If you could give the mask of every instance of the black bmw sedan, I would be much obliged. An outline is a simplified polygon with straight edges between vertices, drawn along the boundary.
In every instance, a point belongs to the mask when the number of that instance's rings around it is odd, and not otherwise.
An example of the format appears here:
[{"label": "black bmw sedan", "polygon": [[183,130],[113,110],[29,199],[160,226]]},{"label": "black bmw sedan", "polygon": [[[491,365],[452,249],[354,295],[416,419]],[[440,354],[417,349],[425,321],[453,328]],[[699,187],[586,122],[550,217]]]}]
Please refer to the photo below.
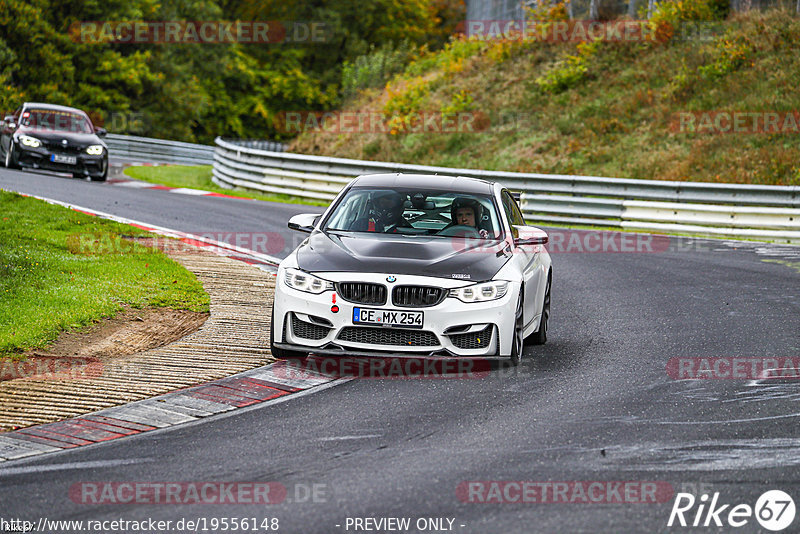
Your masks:
[{"label": "black bmw sedan", "polygon": [[99,138],[106,135],[104,128],[96,128],[86,113],[76,108],[40,103],[24,103],[11,115],[5,116],[0,133],[0,150],[7,168],[39,169],[72,173],[74,177],[91,179],[97,181],[105,181],[108,173],[108,146]]}]

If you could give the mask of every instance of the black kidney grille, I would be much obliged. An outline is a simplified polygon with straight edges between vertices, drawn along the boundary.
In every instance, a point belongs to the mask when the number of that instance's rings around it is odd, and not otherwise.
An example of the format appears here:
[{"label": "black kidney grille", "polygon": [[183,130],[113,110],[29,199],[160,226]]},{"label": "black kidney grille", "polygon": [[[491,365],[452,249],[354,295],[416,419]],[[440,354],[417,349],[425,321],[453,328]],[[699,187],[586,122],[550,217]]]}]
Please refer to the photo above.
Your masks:
[{"label": "black kidney grille", "polygon": [[344,327],[337,338],[341,341],[377,345],[413,346],[433,347],[439,344],[437,337],[432,332],[427,331],[404,329],[394,329],[378,327]]},{"label": "black kidney grille", "polygon": [[492,333],[493,325],[488,325],[484,330],[470,333],[454,334],[448,335],[451,341],[458,349],[478,349],[488,347],[492,337]]},{"label": "black kidney grille", "polygon": [[386,287],[380,284],[360,282],[345,282],[336,284],[338,291],[341,297],[347,301],[359,304],[365,304],[382,305],[386,303],[387,292]]},{"label": "black kidney grille", "polygon": [[80,147],[73,145],[64,146],[60,141],[43,141],[43,145],[47,148],[52,152],[73,155],[81,154],[80,153],[85,150],[85,147]]},{"label": "black kidney grille", "polygon": [[441,288],[424,286],[396,286],[392,292],[392,300],[394,305],[408,307],[428,307],[436,305],[440,303],[446,295],[446,291]]}]

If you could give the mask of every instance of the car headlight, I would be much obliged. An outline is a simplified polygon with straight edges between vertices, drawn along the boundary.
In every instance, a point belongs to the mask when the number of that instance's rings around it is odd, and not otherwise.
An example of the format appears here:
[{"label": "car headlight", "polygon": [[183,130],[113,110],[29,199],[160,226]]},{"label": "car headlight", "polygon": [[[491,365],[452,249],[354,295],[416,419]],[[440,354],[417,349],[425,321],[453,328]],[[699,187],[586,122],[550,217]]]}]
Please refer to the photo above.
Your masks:
[{"label": "car headlight", "polygon": [[100,155],[102,154],[104,149],[102,145],[92,145],[86,148],[86,153],[90,155]]},{"label": "car headlight", "polygon": [[39,139],[26,135],[22,135],[18,138],[22,145],[27,146],[32,148],[36,148],[40,147],[42,143]]},{"label": "car headlight", "polygon": [[475,284],[459,288],[450,289],[449,297],[454,297],[466,303],[491,301],[502,298],[507,292],[509,283],[506,281],[494,281],[490,282]]},{"label": "car headlight", "polygon": [[286,269],[284,277],[284,281],[287,286],[300,291],[318,294],[334,289],[333,283],[329,281],[325,280],[296,269]]}]

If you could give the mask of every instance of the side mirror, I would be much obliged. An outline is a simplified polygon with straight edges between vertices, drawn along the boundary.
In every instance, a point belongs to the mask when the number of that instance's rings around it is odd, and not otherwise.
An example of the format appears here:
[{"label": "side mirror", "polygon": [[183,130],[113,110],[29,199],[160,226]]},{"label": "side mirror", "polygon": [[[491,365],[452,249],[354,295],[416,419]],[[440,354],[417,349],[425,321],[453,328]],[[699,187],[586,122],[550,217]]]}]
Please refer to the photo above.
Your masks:
[{"label": "side mirror", "polygon": [[96,127],[95,129],[95,133],[99,136],[97,137],[105,137],[107,134],[108,133],[106,129],[98,127]]},{"label": "side mirror", "polygon": [[7,115],[3,120],[4,123],[6,127],[12,130],[16,129],[16,123],[14,122],[14,118],[15,119],[13,115]]},{"label": "side mirror", "polygon": [[307,233],[311,233],[314,229],[316,223],[320,215],[307,213],[305,214],[299,214],[290,218],[288,222],[288,227],[291,229],[301,231]]},{"label": "side mirror", "polygon": [[547,244],[549,240],[547,233],[537,228],[530,226],[523,226],[515,225],[514,228],[518,231],[518,235],[514,240],[515,246],[520,246],[543,245]]}]

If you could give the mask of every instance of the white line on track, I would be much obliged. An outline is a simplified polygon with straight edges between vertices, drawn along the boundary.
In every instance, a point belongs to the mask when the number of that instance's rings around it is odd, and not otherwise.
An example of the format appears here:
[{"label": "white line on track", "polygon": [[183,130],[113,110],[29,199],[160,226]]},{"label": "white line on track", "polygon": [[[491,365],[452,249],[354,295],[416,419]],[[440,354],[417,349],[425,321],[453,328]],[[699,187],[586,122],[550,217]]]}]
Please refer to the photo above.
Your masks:
[{"label": "white line on track", "polygon": [[151,458],[136,458],[132,459],[107,460],[99,461],[71,462],[67,463],[44,465],[34,465],[22,467],[0,468],[0,477],[21,474],[50,472],[55,471],[81,469],[93,469],[151,462],[155,461]]},{"label": "white line on track", "polygon": [[366,435],[351,435],[328,437],[319,438],[315,441],[320,441],[327,442],[331,441],[348,440],[369,439],[376,438],[380,438],[382,435],[374,434],[370,434]]}]

